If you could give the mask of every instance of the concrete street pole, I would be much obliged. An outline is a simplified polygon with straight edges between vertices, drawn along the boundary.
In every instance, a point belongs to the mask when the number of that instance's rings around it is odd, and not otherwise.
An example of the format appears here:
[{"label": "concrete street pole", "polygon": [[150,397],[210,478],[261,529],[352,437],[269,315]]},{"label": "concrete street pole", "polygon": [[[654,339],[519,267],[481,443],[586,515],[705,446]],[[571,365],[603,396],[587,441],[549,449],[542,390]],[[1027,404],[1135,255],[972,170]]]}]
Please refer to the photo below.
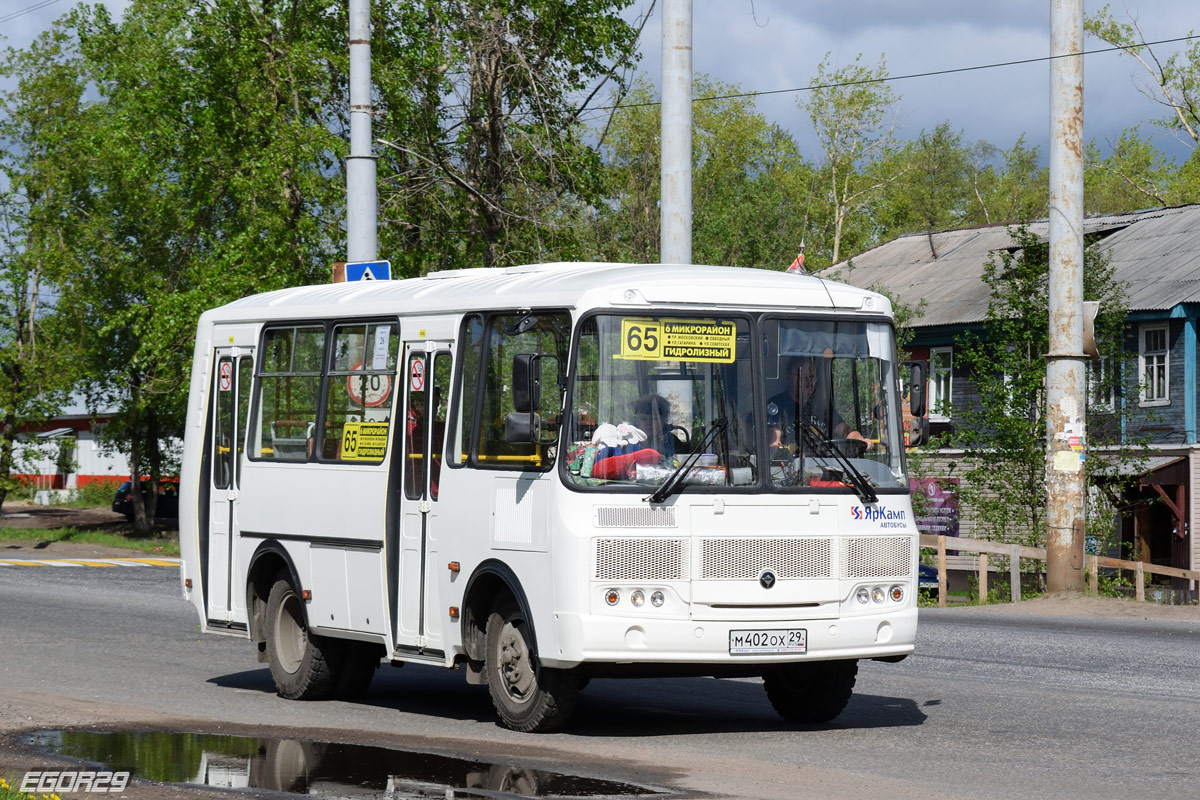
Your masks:
[{"label": "concrete street pole", "polygon": [[[1048,591],[1081,591],[1084,585],[1083,556],[1086,485],[1083,458],[1086,437],[1083,332],[1083,56],[1074,55],[1051,60],[1049,259],[1049,347],[1047,371],[1047,513],[1046,530]],[[1051,57],[1083,51],[1083,0],[1051,0]]]},{"label": "concrete street pole", "polygon": [[372,116],[370,58],[370,0],[349,0],[350,92],[350,154],[347,160],[347,259],[352,262],[373,261],[377,259],[377,228],[376,161],[372,147]]},{"label": "concrete street pole", "polygon": [[661,189],[660,206],[660,259],[661,263],[690,264],[692,259],[692,37],[691,33],[692,13],[692,0],[663,0],[662,47]]}]

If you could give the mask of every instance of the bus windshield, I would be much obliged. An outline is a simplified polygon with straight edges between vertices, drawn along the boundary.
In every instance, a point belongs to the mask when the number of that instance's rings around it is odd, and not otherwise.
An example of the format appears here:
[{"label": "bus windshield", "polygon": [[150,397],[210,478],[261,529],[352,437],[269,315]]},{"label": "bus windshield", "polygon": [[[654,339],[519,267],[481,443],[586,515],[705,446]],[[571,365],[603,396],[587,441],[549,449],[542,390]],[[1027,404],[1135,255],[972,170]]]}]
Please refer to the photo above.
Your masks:
[{"label": "bus windshield", "polygon": [[[860,491],[864,488],[907,489],[902,457],[892,331],[886,323],[771,317],[756,322],[736,316],[638,315],[601,314],[583,321],[572,372],[574,384],[566,438],[568,479],[578,487],[638,487],[654,491],[666,482],[696,489],[797,491]],[[761,347],[753,349],[751,329],[760,331]]]}]

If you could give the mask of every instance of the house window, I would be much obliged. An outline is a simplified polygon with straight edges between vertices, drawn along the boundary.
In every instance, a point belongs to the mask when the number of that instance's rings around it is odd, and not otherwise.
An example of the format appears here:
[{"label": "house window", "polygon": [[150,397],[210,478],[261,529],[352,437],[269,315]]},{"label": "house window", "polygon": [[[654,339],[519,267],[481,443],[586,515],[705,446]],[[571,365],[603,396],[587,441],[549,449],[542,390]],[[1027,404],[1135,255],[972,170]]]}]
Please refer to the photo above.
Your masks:
[{"label": "house window", "polygon": [[1092,409],[1109,412],[1114,410],[1116,403],[1116,387],[1112,367],[1106,356],[1087,363],[1087,387],[1088,399]]},{"label": "house window", "polygon": [[950,418],[952,379],[952,348],[930,348],[930,374],[929,383],[930,393],[928,407],[930,412],[929,417],[930,421],[947,422]]},{"label": "house window", "polygon": [[1139,372],[1142,384],[1141,405],[1146,406],[1170,404],[1169,379],[1168,338],[1166,325],[1142,327],[1139,339]]}]

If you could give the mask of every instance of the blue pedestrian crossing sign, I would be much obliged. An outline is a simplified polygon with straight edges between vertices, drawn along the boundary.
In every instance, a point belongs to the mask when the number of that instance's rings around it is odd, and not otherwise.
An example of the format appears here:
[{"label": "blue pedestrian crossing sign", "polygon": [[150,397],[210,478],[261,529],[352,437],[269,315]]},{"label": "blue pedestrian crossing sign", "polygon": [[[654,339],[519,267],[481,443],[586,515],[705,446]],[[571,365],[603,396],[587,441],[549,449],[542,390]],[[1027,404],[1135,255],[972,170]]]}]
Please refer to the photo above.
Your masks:
[{"label": "blue pedestrian crossing sign", "polygon": [[390,280],[390,261],[384,260],[382,261],[356,262],[347,262],[345,268],[345,278],[346,282],[355,281]]}]

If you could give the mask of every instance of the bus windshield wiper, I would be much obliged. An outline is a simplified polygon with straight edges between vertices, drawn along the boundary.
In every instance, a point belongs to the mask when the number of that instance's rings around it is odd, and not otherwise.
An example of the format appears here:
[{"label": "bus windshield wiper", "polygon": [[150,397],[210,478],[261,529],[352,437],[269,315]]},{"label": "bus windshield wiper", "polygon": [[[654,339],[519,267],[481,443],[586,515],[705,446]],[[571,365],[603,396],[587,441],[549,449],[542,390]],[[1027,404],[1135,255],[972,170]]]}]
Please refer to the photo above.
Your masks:
[{"label": "bus windshield wiper", "polygon": [[708,429],[693,451],[667,478],[651,495],[642,499],[652,503],[660,503],[684,485],[683,479],[698,462],[701,455],[706,452],[709,445],[715,440],[715,436],[726,428],[727,422],[726,418],[718,418],[711,422]]},{"label": "bus windshield wiper", "polygon": [[825,451],[837,462],[857,495],[864,504],[877,502],[878,498],[867,479],[831,441],[822,433],[808,425],[800,425],[801,438],[810,442],[818,452]]}]

